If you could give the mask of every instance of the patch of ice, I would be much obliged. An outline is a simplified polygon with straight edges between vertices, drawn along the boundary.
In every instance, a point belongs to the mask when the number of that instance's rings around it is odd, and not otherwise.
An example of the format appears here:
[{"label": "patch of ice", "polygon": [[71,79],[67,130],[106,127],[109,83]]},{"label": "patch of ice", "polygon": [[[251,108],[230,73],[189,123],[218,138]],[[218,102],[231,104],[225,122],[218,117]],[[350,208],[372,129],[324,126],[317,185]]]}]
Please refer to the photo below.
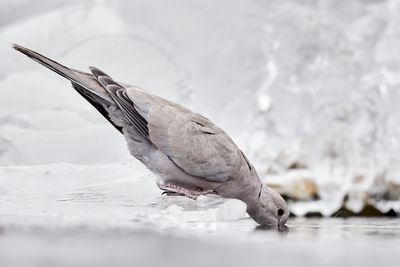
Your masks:
[{"label": "patch of ice", "polygon": [[210,206],[205,206],[205,205],[194,207],[191,209],[185,211],[183,207],[176,205],[171,205],[159,215],[152,215],[153,219],[159,220],[160,219],[168,221],[170,223],[174,224],[186,222],[202,222],[223,221],[236,220],[241,219],[246,217],[246,205],[242,202],[238,200],[232,199],[225,200],[220,200],[218,204]]},{"label": "patch of ice", "polygon": [[394,197],[400,180],[398,175],[400,139],[399,79],[400,61],[397,51],[400,38],[398,1],[354,1],[345,6],[329,1],[317,4],[308,2],[250,1],[223,4],[216,9],[215,2],[174,2],[168,4],[115,1],[108,3],[103,1],[43,2],[40,11],[26,0],[1,5],[1,10],[18,10],[18,14],[11,16],[0,12],[0,52],[2,60],[0,67],[0,87],[3,91],[0,100],[0,163],[5,164],[31,164],[64,160],[85,163],[106,163],[124,161],[128,156],[122,139],[78,94],[74,93],[65,80],[18,55],[10,47],[10,42],[20,43],[44,53],[73,67],[85,70],[88,65],[97,65],[122,81],[139,85],[152,92],[180,102],[207,116],[227,131],[255,165],[261,177],[273,173],[282,180],[296,168],[307,169],[318,187],[319,203],[291,203],[296,214],[304,214],[304,210],[319,211],[328,216],[348,196],[347,207],[355,211],[360,210],[365,195],[381,201],[388,195]]},{"label": "patch of ice", "polygon": [[154,223],[162,227],[182,225],[192,222],[211,222],[231,220],[235,220],[245,217],[247,207],[241,201],[216,197],[206,197],[196,201],[185,197],[175,196],[168,197],[162,196],[155,183],[155,177],[139,164],[132,164],[128,165],[118,164],[86,165],[66,163],[56,163],[52,164],[27,166],[0,167],[0,216],[4,217],[15,218],[22,216],[36,216],[63,223],[83,224],[90,223],[97,223],[115,225],[125,225],[134,222]]}]

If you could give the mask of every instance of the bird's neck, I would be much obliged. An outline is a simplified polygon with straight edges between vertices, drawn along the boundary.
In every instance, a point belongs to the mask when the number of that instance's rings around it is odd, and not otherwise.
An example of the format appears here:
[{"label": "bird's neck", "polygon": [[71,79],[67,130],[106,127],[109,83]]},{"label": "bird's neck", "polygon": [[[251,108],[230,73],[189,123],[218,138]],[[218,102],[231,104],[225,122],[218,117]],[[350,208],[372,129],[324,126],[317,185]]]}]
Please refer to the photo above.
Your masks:
[{"label": "bird's neck", "polygon": [[231,180],[234,182],[231,184],[233,188],[229,188],[229,186],[225,186],[224,189],[227,192],[221,192],[221,195],[226,197],[238,199],[246,203],[247,207],[247,211],[249,214],[258,209],[260,204],[259,199],[260,192],[262,189],[262,182],[259,177],[253,165],[251,165],[245,158],[243,153],[242,156],[242,163],[240,168],[235,178]]},{"label": "bird's neck", "polygon": [[253,176],[251,180],[247,180],[246,184],[241,187],[240,197],[237,197],[241,200],[246,203],[247,207],[247,212],[250,214],[254,210],[258,209],[259,203],[259,199],[260,193],[262,189],[262,181],[258,178],[260,177],[255,177]]},{"label": "bird's neck", "polygon": [[246,190],[242,193],[242,197],[241,200],[246,203],[247,207],[246,206],[246,211],[250,217],[254,219],[257,223],[258,222],[260,221],[256,218],[260,218],[260,211],[262,211],[263,210],[261,201],[260,200],[260,194],[262,190],[265,190],[265,185],[263,185],[261,180],[257,177],[255,178],[253,182],[248,184],[248,186],[243,190]]}]

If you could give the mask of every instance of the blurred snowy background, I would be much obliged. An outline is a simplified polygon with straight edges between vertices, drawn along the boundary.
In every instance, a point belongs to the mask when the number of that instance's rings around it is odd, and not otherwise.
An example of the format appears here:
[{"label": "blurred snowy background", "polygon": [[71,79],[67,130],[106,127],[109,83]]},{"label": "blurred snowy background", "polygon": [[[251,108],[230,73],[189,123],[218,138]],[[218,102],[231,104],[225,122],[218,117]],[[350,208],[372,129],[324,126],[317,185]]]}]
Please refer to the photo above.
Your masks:
[{"label": "blurred snowy background", "polygon": [[[365,214],[400,212],[400,52],[400,0],[356,0],[350,1],[322,0],[183,1],[53,0],[30,1],[26,0],[11,1],[0,0],[0,214],[10,214],[47,216],[52,218],[79,217],[124,219],[128,214],[133,221],[142,218],[158,220],[166,214],[172,214],[171,220],[212,220],[242,218],[245,210],[241,203],[204,200],[208,206],[188,200],[175,201],[162,198],[149,172],[127,153],[124,138],[72,89],[67,81],[11,49],[11,43],[16,43],[37,51],[70,67],[85,70],[91,65],[101,68],[117,80],[136,85],[188,107],[208,117],[224,129],[245,152],[254,164],[263,180],[290,199],[290,209],[297,216],[319,213],[325,216],[336,215],[342,211]],[[165,209],[155,213],[154,208],[161,205]],[[133,206],[144,205],[134,214]],[[185,208],[198,214],[185,214]]]}]

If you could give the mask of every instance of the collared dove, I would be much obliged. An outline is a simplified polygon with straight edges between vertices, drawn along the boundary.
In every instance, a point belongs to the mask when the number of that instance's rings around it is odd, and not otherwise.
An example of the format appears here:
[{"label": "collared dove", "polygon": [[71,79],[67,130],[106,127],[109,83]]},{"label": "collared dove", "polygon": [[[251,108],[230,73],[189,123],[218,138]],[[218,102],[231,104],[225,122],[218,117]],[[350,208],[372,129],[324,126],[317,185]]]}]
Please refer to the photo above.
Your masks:
[{"label": "collared dove", "polygon": [[222,197],[239,199],[247,204],[247,213],[258,223],[262,225],[275,225],[282,226],[286,223],[289,213],[285,200],[277,193],[262,183],[254,167],[242,152],[225,132],[205,117],[177,104],[150,93],[138,87],[124,84],[114,81],[109,75],[94,67],[89,67],[90,73],[83,72],[66,67],[38,53],[18,45],[14,44],[13,48],[69,80],[76,91],[99,111],[113,126],[123,134],[126,140],[129,152],[149,169],[158,176],[157,184],[162,190],[187,196],[194,199],[198,196],[208,194],[216,194]]}]

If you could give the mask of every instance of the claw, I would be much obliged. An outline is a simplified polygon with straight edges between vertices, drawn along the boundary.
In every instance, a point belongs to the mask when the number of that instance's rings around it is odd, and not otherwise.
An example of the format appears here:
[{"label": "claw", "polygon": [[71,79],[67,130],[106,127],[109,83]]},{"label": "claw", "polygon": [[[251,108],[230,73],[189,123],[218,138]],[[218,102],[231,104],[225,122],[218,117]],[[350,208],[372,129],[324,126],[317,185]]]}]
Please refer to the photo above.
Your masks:
[{"label": "claw", "polygon": [[165,194],[169,196],[171,195],[175,196],[178,195],[185,196],[192,199],[196,200],[198,196],[203,195],[210,194],[214,194],[216,193],[212,190],[198,191],[198,187],[196,190],[190,190],[183,187],[171,184],[165,184],[157,183],[158,187],[165,192],[162,193],[163,196]]},{"label": "claw", "polygon": [[184,195],[176,192],[167,191],[163,191],[161,194],[161,195],[174,196],[182,196]]}]

